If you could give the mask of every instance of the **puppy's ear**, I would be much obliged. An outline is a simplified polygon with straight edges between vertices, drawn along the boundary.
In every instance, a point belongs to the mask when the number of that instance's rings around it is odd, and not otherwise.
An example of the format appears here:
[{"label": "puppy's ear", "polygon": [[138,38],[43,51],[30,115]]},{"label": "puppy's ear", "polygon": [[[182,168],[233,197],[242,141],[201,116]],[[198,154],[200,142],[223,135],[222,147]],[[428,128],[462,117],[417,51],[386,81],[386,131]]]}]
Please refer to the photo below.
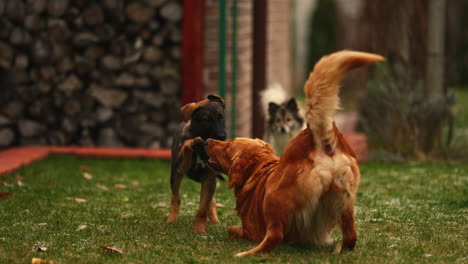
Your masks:
[{"label": "puppy's ear", "polygon": [[198,108],[198,104],[196,103],[191,103],[184,105],[180,110],[184,121],[186,121],[190,120],[192,114],[195,109]]},{"label": "puppy's ear", "polygon": [[286,107],[286,108],[294,112],[298,112],[299,110],[296,99],[294,98],[292,98],[287,102]]},{"label": "puppy's ear", "polygon": [[270,102],[268,106],[268,112],[270,116],[274,116],[276,112],[279,108],[279,105],[275,103],[271,102]]},{"label": "puppy's ear", "polygon": [[217,102],[221,103],[224,108],[225,104],[225,103],[223,98],[218,95],[208,95],[207,98],[210,101]]}]

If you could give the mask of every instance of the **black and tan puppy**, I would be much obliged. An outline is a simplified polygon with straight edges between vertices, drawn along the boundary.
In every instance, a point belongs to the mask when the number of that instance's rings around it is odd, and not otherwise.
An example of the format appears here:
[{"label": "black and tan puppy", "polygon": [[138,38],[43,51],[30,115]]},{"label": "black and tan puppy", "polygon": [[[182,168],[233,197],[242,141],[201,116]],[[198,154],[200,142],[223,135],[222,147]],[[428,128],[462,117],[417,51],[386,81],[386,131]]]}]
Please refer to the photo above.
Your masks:
[{"label": "black and tan puppy", "polygon": [[204,233],[207,217],[214,223],[219,223],[216,211],[216,203],[214,197],[216,186],[216,178],[218,174],[208,167],[201,157],[192,151],[191,144],[195,137],[200,137],[204,139],[213,138],[220,140],[225,140],[226,136],[225,130],[224,111],[225,107],[223,99],[216,95],[209,95],[207,99],[194,103],[187,104],[180,109],[184,120],[178,127],[172,145],[172,155],[171,178],[170,184],[172,193],[170,213],[166,223],[171,223],[176,222],[179,214],[180,204],[180,198],[179,191],[181,182],[184,175],[196,181],[201,183],[200,204],[194,222],[194,231],[198,233]]}]

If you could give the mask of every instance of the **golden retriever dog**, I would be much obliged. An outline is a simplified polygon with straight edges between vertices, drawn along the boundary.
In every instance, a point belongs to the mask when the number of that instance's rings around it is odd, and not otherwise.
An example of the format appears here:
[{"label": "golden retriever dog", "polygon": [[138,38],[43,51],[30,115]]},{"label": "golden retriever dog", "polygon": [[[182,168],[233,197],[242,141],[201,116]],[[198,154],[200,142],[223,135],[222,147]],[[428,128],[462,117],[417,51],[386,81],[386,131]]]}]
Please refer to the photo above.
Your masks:
[{"label": "golden retriever dog", "polygon": [[343,239],[335,245],[335,251],[340,252],[341,248],[352,250],[355,246],[357,236],[354,224],[354,205],[360,177],[360,173],[355,154],[333,122],[333,116],[339,104],[338,93],[341,79],[349,70],[384,60],[383,56],[367,53],[346,50],[334,53],[321,59],[316,65],[304,87],[306,98],[306,118],[307,127],[289,142],[281,158],[276,157],[271,146],[259,139],[237,138],[227,142],[211,139],[205,141],[205,150],[210,157],[208,164],[214,169],[228,175],[229,179],[228,188],[234,188],[237,214],[241,219],[242,225],[229,227],[229,236],[233,239],[242,239],[261,242],[257,246],[250,250],[234,255],[240,257],[252,254],[270,251],[284,241],[323,244],[332,243],[331,232],[336,225],[340,227]]}]

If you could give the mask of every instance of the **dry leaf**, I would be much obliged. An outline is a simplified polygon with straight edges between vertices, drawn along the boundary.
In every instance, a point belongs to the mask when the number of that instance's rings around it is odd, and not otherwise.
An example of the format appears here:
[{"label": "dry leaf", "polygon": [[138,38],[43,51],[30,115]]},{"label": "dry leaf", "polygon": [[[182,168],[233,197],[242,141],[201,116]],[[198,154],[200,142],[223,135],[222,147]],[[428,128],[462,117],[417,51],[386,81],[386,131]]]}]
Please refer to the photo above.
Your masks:
[{"label": "dry leaf", "polygon": [[111,247],[101,246],[99,247],[104,250],[109,252],[113,252],[121,254],[123,254],[123,252],[122,251]]},{"label": "dry leaf", "polygon": [[85,165],[80,165],[80,171],[88,171],[92,170],[92,167]]},{"label": "dry leaf", "polygon": [[8,192],[0,192],[0,198],[7,198],[13,195],[11,194],[13,193]]},{"label": "dry leaf", "polygon": [[18,181],[23,181],[24,179],[24,177],[20,175],[18,175],[16,176]]},{"label": "dry leaf", "polygon": [[110,190],[109,189],[109,188],[103,185],[97,184],[96,187],[101,190],[106,191]]},{"label": "dry leaf", "polygon": [[121,200],[124,202],[128,202],[129,200],[129,198],[127,197],[125,197]]},{"label": "dry leaf", "polygon": [[47,182],[47,184],[54,184],[55,182],[55,180],[49,179]]},{"label": "dry leaf", "polygon": [[82,224],[84,225],[79,225],[77,229],[75,230],[78,231],[83,230],[87,228],[87,225]]},{"label": "dry leaf", "polygon": [[140,186],[140,185],[139,181],[133,181],[132,184],[135,188],[136,187]]},{"label": "dry leaf", "polygon": [[55,263],[51,260],[38,258],[32,258],[31,263],[32,264],[53,264]]},{"label": "dry leaf", "polygon": [[88,201],[85,199],[75,197],[74,200],[78,203],[84,203]]},{"label": "dry leaf", "polygon": [[219,208],[224,208],[225,206],[224,205],[220,203],[216,203],[216,207]]},{"label": "dry leaf", "polygon": [[165,202],[160,202],[156,205],[159,207],[168,207],[167,203]]},{"label": "dry leaf", "polygon": [[83,175],[84,178],[90,180],[94,177],[93,176],[87,172],[84,172]]},{"label": "dry leaf", "polygon": [[447,174],[443,174],[438,177],[442,179],[446,179],[450,176]]},{"label": "dry leaf", "polygon": [[115,184],[114,187],[118,189],[125,189],[128,187],[126,185],[122,184]]},{"label": "dry leaf", "polygon": [[45,247],[38,247],[37,250],[37,252],[42,252],[47,251],[47,248]]},{"label": "dry leaf", "polygon": [[166,235],[170,233],[167,232],[159,232],[160,235]]},{"label": "dry leaf", "polygon": [[23,187],[24,185],[24,184],[20,179],[19,181],[18,179],[17,184],[19,187]]},{"label": "dry leaf", "polygon": [[121,217],[125,219],[126,219],[130,218],[134,216],[134,214],[130,212],[125,213],[121,214]]}]

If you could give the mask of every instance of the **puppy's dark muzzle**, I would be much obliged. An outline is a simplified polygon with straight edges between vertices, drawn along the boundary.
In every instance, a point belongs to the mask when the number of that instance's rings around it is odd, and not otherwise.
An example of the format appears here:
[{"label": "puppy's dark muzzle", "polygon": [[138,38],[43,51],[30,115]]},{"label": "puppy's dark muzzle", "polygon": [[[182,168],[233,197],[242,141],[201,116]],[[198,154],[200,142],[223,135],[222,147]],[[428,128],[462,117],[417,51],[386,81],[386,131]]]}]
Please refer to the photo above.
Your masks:
[{"label": "puppy's dark muzzle", "polygon": [[225,140],[227,136],[226,137],[226,133],[222,132],[224,133],[219,134],[215,137],[212,138],[223,141]]}]

